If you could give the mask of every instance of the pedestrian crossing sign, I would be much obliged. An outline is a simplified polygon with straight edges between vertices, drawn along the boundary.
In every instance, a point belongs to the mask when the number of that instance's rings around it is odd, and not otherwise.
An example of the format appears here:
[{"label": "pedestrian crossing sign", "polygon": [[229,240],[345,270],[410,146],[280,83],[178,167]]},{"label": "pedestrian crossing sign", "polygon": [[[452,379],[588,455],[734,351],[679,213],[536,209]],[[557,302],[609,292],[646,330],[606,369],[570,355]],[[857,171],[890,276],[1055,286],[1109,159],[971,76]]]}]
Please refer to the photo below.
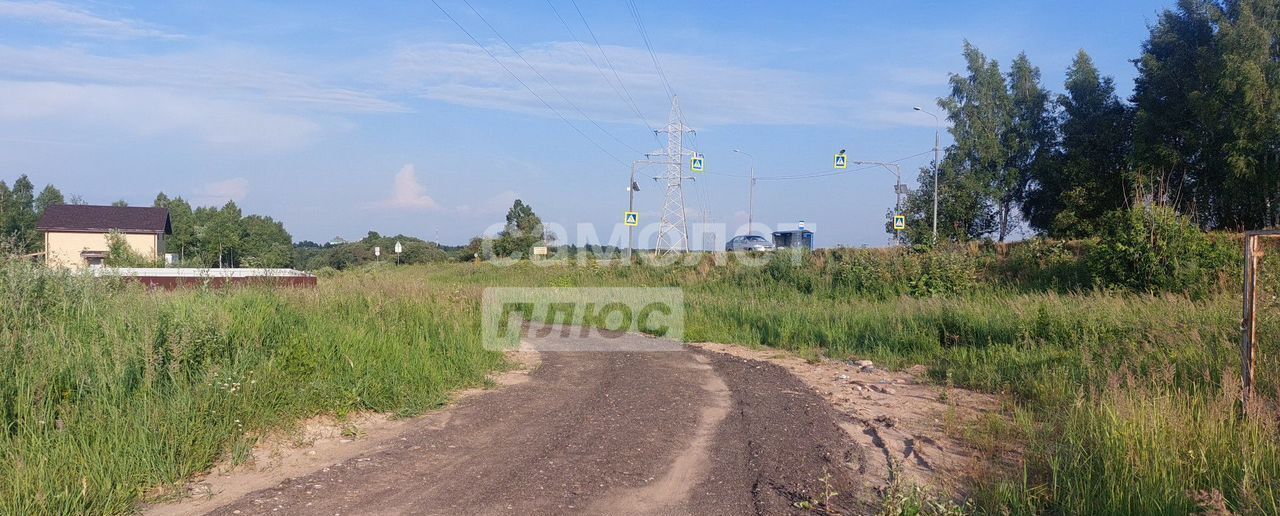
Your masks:
[{"label": "pedestrian crossing sign", "polygon": [[691,170],[694,172],[704,172],[704,159],[700,156],[695,156],[691,158]]},{"label": "pedestrian crossing sign", "polygon": [[894,230],[900,231],[906,228],[905,215],[895,215],[893,221],[893,226]]},{"label": "pedestrian crossing sign", "polygon": [[633,227],[638,226],[638,212],[629,211],[624,213],[624,225],[626,226]]},{"label": "pedestrian crossing sign", "polygon": [[843,154],[837,154],[834,158],[834,169],[847,169],[847,157]]}]

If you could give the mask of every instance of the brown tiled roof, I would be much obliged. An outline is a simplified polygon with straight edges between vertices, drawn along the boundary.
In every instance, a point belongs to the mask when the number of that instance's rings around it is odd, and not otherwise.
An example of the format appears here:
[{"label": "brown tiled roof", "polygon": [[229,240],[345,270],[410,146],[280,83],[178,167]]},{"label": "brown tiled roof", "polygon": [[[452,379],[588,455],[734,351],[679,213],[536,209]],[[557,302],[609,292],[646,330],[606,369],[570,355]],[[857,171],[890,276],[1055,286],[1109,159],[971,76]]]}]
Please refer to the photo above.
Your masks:
[{"label": "brown tiled roof", "polygon": [[115,230],[125,233],[171,234],[172,230],[167,208],[149,207],[131,207],[76,205],[55,205],[47,207],[36,228],[42,231],[94,232],[107,232]]}]

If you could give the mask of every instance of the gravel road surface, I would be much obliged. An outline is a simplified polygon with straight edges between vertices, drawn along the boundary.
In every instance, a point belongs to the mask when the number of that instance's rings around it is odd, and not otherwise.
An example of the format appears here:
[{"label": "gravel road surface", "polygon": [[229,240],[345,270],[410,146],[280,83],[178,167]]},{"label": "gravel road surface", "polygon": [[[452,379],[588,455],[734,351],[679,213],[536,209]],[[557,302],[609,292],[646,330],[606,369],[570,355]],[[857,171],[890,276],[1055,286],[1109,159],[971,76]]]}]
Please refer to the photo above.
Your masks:
[{"label": "gravel road surface", "polygon": [[[527,382],[471,397],[452,407],[443,423],[408,429],[392,446],[247,495],[214,510],[214,514],[674,514],[771,514],[836,512],[855,515],[870,511],[867,493],[859,493],[858,448],[839,427],[836,414],[825,401],[781,367],[629,335],[608,340],[633,351],[546,351]],[[526,340],[535,349],[540,342],[562,349],[574,347],[560,332]],[[599,340],[581,342],[600,349]],[[584,338],[574,331],[568,339]]]}]

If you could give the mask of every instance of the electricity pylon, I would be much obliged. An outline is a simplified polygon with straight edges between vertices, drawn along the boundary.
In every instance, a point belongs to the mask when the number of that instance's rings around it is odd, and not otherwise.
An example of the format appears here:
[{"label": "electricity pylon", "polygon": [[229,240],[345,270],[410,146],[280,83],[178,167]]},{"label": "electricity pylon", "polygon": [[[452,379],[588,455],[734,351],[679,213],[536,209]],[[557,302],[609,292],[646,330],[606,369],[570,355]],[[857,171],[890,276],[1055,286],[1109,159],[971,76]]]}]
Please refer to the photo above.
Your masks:
[{"label": "electricity pylon", "polygon": [[667,134],[667,144],[665,152],[650,156],[661,156],[661,160],[667,164],[664,174],[659,178],[665,185],[665,193],[655,252],[659,256],[666,254],[687,252],[689,248],[687,222],[682,185],[683,179],[690,178],[684,175],[685,156],[695,154],[683,148],[683,133],[694,132],[684,124],[677,97],[673,96],[671,110],[668,122],[665,128],[654,132]]}]

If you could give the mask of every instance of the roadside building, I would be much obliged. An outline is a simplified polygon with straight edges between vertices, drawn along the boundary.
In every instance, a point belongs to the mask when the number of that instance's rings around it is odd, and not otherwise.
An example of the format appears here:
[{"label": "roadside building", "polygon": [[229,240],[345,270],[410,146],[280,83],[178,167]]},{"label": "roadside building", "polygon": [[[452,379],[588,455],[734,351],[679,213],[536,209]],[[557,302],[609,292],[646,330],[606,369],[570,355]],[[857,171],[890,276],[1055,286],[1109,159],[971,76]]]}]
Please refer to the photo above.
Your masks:
[{"label": "roadside building", "polygon": [[172,230],[168,210],[164,208],[75,205],[56,205],[47,207],[36,228],[43,233],[46,264],[50,266],[76,269],[103,265],[109,250],[109,235],[114,231],[120,233],[133,252],[147,260],[160,261],[165,255],[165,236],[172,234]]}]

